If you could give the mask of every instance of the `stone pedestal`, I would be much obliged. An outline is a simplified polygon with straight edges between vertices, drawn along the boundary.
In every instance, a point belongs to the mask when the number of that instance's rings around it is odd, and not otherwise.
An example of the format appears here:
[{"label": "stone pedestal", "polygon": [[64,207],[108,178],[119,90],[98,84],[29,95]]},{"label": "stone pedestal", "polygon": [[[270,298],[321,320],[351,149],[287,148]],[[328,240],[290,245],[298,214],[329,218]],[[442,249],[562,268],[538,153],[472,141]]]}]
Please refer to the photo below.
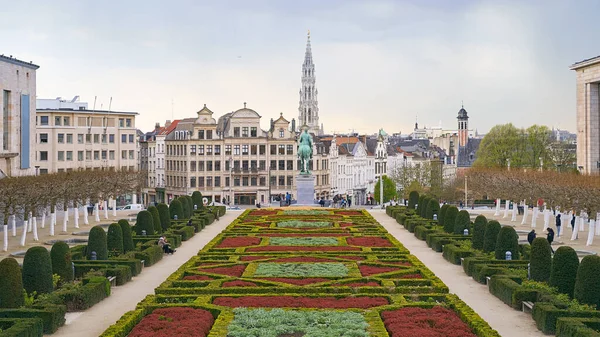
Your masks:
[{"label": "stone pedestal", "polygon": [[299,174],[297,177],[297,189],[296,193],[297,205],[302,206],[314,206],[315,187],[315,176],[308,174]]}]

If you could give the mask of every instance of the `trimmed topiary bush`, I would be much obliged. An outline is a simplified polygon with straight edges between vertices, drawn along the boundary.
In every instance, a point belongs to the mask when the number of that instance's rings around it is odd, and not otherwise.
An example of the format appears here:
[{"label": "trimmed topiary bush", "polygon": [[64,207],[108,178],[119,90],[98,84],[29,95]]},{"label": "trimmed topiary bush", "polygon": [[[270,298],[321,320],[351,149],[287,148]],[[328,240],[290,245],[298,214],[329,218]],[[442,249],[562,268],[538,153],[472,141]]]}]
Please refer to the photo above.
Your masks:
[{"label": "trimmed topiary bush", "polygon": [[202,199],[203,199],[203,197],[200,191],[194,191],[191,196],[193,203],[193,205],[196,205],[198,210],[202,209],[204,207]]},{"label": "trimmed topiary bush", "polygon": [[52,264],[52,270],[53,274],[59,275],[60,279],[59,284],[61,284],[73,281],[74,278],[72,262],[70,249],[67,243],[61,241],[57,241],[52,247],[50,253]]},{"label": "trimmed topiary bush", "polygon": [[163,232],[167,230],[170,226],[170,215],[169,206],[163,203],[159,203],[157,207],[159,214],[161,226],[163,230]]},{"label": "trimmed topiary bush", "polygon": [[444,226],[445,215],[450,205],[446,204],[444,204],[440,209],[438,217],[438,224],[442,226]]},{"label": "trimmed topiary bush", "polygon": [[52,263],[50,255],[46,248],[40,246],[36,246],[28,249],[24,257],[22,275],[23,286],[27,293],[31,295],[34,291],[38,294],[51,293],[53,290],[53,284]]},{"label": "trimmed topiary bush", "polygon": [[138,213],[137,216],[135,228],[137,235],[142,235],[142,231],[145,231],[146,236],[147,235],[154,235],[154,231],[153,218],[150,212],[146,210],[145,210]]},{"label": "trimmed topiary bush", "polygon": [[472,247],[475,249],[483,249],[484,241],[485,229],[487,225],[487,219],[484,215],[480,215],[476,217],[474,224],[472,240]]},{"label": "trimmed topiary bush", "polygon": [[131,227],[129,223],[126,219],[122,219],[117,222],[120,226],[122,231],[123,243],[123,250],[124,252],[128,252],[134,250],[135,246],[132,239]]},{"label": "trimmed topiary bush", "polygon": [[147,210],[152,214],[153,220],[154,229],[155,233],[159,234],[162,233],[163,230],[162,229],[159,212],[157,208],[154,206],[150,206]]},{"label": "trimmed topiary bush", "polygon": [[454,224],[454,228],[453,230],[454,234],[464,234],[464,229],[469,229],[470,221],[470,216],[469,212],[465,210],[460,210],[462,211],[459,211],[455,219]]},{"label": "trimmed topiary bush", "polygon": [[107,241],[107,237],[106,233],[102,227],[98,226],[95,226],[91,228],[88,239],[87,256],[88,259],[91,259],[92,252],[96,251],[96,256],[97,260],[107,260],[108,258]]},{"label": "trimmed topiary bush", "polygon": [[434,214],[438,214],[440,209],[439,204],[439,203],[436,199],[432,198],[429,201],[428,206],[426,212],[426,218],[431,219],[433,219],[433,216]]},{"label": "trimmed topiary bush", "polygon": [[546,238],[539,237],[534,239],[531,245],[530,266],[530,279],[535,281],[546,282],[550,279],[552,264],[552,256],[550,244]]},{"label": "trimmed topiary bush", "polygon": [[183,207],[181,203],[178,199],[174,199],[170,204],[169,207],[170,219],[175,219],[176,214],[178,219],[184,219],[184,212]]},{"label": "trimmed topiary bush", "polygon": [[459,212],[457,207],[453,206],[450,206],[447,210],[444,217],[444,231],[447,233],[453,233],[454,229],[454,224],[457,216]]},{"label": "trimmed topiary bush", "polygon": [[194,207],[193,201],[191,197],[192,196],[185,195],[187,196],[184,196],[188,203],[190,211],[190,218],[193,215]]},{"label": "trimmed topiary bush", "polygon": [[485,229],[483,250],[487,253],[490,252],[494,252],[496,248],[497,238],[501,228],[501,226],[499,222],[495,220],[490,220]]},{"label": "trimmed topiary bush", "polygon": [[420,195],[418,201],[417,205],[416,206],[416,212],[419,216],[420,214],[424,203],[424,199],[427,197],[424,195]]},{"label": "trimmed topiary bush", "polygon": [[419,214],[422,218],[426,218],[427,211],[429,204],[430,199],[431,201],[431,197],[427,196],[426,195],[423,199],[423,207],[419,207]]},{"label": "trimmed topiary bush", "polygon": [[118,223],[114,223],[109,226],[107,236],[107,247],[108,251],[111,256],[117,256],[123,254],[124,250],[123,239],[123,232],[121,227]]},{"label": "trimmed topiary bush", "polygon": [[21,268],[16,260],[13,258],[8,257],[0,261],[0,308],[18,308],[24,305],[23,286],[23,282]]},{"label": "trimmed topiary bush", "polygon": [[495,258],[499,260],[504,260],[506,255],[506,251],[510,251],[512,254],[511,258],[514,260],[519,260],[519,248],[518,241],[519,237],[514,228],[510,226],[505,226],[500,229],[498,235],[495,250]]},{"label": "trimmed topiary bush", "polygon": [[597,309],[600,304],[600,282],[598,282],[598,275],[600,275],[600,256],[594,255],[588,255],[583,258],[578,268],[574,290],[574,298],[581,303],[596,306]]},{"label": "trimmed topiary bush", "polygon": [[579,265],[579,259],[575,250],[569,246],[561,246],[556,250],[553,258],[552,259],[552,265],[549,283],[551,287],[556,287],[560,293],[568,294],[572,299]]},{"label": "trimmed topiary bush", "polygon": [[[178,198],[178,199],[182,206],[183,212],[183,216],[186,220],[187,219],[190,217],[190,211],[189,205],[186,198],[183,196],[182,196]],[[179,219],[181,219],[180,217]]]},{"label": "trimmed topiary bush", "polygon": [[412,191],[409,193],[408,204],[408,208],[411,209],[415,209],[415,206],[418,202],[420,197],[418,192],[416,191]]}]

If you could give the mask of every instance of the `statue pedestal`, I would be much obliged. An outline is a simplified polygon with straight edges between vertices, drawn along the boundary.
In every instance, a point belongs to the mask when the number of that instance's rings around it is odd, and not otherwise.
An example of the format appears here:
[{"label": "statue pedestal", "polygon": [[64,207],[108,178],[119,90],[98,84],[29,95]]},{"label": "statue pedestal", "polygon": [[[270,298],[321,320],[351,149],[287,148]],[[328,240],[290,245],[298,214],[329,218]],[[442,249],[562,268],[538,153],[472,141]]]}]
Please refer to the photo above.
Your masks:
[{"label": "statue pedestal", "polygon": [[314,200],[315,192],[315,177],[310,174],[299,174],[297,177],[297,186],[296,197],[298,206],[315,206]]}]

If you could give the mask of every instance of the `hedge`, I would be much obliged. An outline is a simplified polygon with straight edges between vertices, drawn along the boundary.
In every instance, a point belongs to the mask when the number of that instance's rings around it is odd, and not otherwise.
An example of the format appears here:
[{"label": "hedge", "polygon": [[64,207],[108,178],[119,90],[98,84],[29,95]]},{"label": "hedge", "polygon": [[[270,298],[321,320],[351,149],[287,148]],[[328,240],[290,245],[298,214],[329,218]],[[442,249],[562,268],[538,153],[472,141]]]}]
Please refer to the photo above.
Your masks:
[{"label": "hedge", "polygon": [[423,218],[427,217],[426,216],[426,212],[428,207],[429,201],[432,199],[428,196],[424,196],[422,201],[422,205],[419,205],[418,212],[419,216],[420,216]]},{"label": "hedge", "polygon": [[490,277],[489,285],[489,289],[490,293],[497,297],[503,302],[508,305],[512,307],[513,305],[513,294],[520,286],[520,284],[516,282],[508,276],[504,275],[494,275]]},{"label": "hedge", "polygon": [[135,247],[132,240],[132,232],[131,227],[128,221],[124,219],[122,219],[117,222],[121,226],[123,239],[123,250],[125,253],[131,251],[135,249]]},{"label": "hedge", "polygon": [[179,217],[179,219],[183,219],[183,218],[187,219],[191,217],[191,210],[189,206],[189,204],[185,196],[182,196],[177,199],[180,203],[181,203],[183,211],[183,217]]},{"label": "hedge", "polygon": [[153,220],[154,232],[159,234],[163,231],[160,218],[160,215],[157,208],[154,206],[150,206],[147,210],[151,213]]},{"label": "hedge", "polygon": [[163,258],[164,252],[161,247],[157,245],[153,245],[144,249],[141,251],[135,251],[135,257],[141,260],[144,260],[144,266],[147,267],[152,266]]},{"label": "hedge", "polygon": [[594,255],[589,255],[584,257],[579,265],[574,290],[574,298],[578,300],[580,303],[589,304],[597,307],[598,309],[600,302],[600,283],[597,278],[600,273],[600,256]]},{"label": "hedge", "polygon": [[560,293],[568,294],[572,298],[573,296],[577,273],[579,265],[579,259],[575,250],[569,246],[561,246],[556,251],[552,260],[552,265],[549,283],[551,287],[556,287]]},{"label": "hedge", "polygon": [[550,278],[552,265],[552,254],[550,245],[547,239],[539,237],[534,239],[531,245],[530,270],[530,278],[535,281],[543,282],[547,282]]},{"label": "hedge", "polygon": [[21,269],[18,263],[14,258],[8,257],[0,261],[0,308],[18,308],[24,305],[23,284]]},{"label": "hedge", "polygon": [[562,317],[598,318],[600,318],[600,311],[577,311],[557,308],[556,306],[551,303],[543,302],[536,302],[533,307],[532,316],[534,319],[539,330],[546,334],[556,334],[557,320]]},{"label": "hedge", "polygon": [[454,226],[456,218],[459,212],[458,208],[454,206],[450,206],[447,210],[444,216],[444,231],[448,233],[453,233],[454,231]]},{"label": "hedge", "polygon": [[600,318],[582,318],[562,317],[557,320],[556,329],[556,337],[600,337]]},{"label": "hedge", "polygon": [[27,293],[30,294],[37,291],[37,294],[51,293],[53,291],[52,268],[52,264],[50,255],[47,249],[41,246],[36,246],[28,249],[25,255],[23,262],[22,276],[23,280],[23,286]]},{"label": "hedge", "polygon": [[187,195],[184,196],[184,197],[188,204],[190,212],[189,213],[189,217],[191,217],[193,213],[194,209],[194,204],[192,199],[191,196]]},{"label": "hedge", "polygon": [[438,224],[442,226],[444,226],[445,215],[450,205],[446,204],[444,204],[440,209],[438,216]]},{"label": "hedge", "polygon": [[110,295],[110,283],[106,277],[97,276],[84,279],[84,282],[75,286],[58,290],[54,292],[43,301],[55,304],[63,304],[67,307],[67,312],[71,312],[82,311],[87,309],[98,303]]},{"label": "hedge", "polygon": [[429,219],[433,219],[433,215],[436,214],[438,214],[440,209],[439,202],[435,199],[431,198],[429,202],[427,207],[426,214],[426,218]]},{"label": "hedge", "polygon": [[190,239],[194,236],[195,231],[195,227],[191,226],[183,226],[179,228],[172,228],[171,227],[170,232],[180,235],[181,235],[181,239],[182,241],[186,241]]},{"label": "hedge", "polygon": [[117,223],[113,223],[108,227],[107,240],[107,247],[108,251],[111,256],[118,256],[124,253],[123,246],[123,232],[121,226]]},{"label": "hedge", "polygon": [[0,309],[0,318],[12,318],[19,319],[38,318],[42,319],[43,329],[44,334],[51,334],[57,331],[65,322],[66,307],[63,305],[53,305],[48,304],[44,305],[35,305],[30,308],[6,309]]},{"label": "hedge", "polygon": [[107,277],[113,276],[116,277],[116,281],[117,287],[131,281],[132,275],[130,267],[125,265],[112,265],[108,263],[106,264],[83,264],[75,264],[75,274],[78,279],[82,277],[89,272],[93,270],[100,272]]},{"label": "hedge", "polygon": [[460,210],[462,211],[459,211],[455,219],[454,224],[454,234],[464,234],[464,229],[469,229],[470,223],[470,216],[469,212],[465,210]]},{"label": "hedge", "polygon": [[418,202],[420,197],[418,192],[416,191],[412,191],[409,193],[408,208],[411,209],[415,209],[415,206]]},{"label": "hedge", "polygon": [[52,273],[60,276],[60,284],[69,282],[73,281],[74,276],[71,255],[70,250],[68,244],[62,241],[58,241],[53,244],[50,252],[52,264]]},{"label": "hedge", "polygon": [[178,199],[176,199],[172,201],[171,202],[169,206],[170,219],[175,219],[175,216],[177,216],[177,219],[185,219],[183,206],[181,203]]},{"label": "hedge", "polygon": [[515,260],[519,260],[519,248],[518,241],[519,237],[514,228],[510,226],[505,226],[500,229],[498,235],[495,250],[495,258],[499,260],[504,260],[506,256],[506,252],[509,251],[512,253],[511,259]]},{"label": "hedge", "polygon": [[167,230],[170,226],[170,219],[169,206],[163,203],[159,203],[161,204],[158,204],[157,209],[159,213],[160,221],[163,232]]},{"label": "hedge", "polygon": [[456,265],[461,265],[461,259],[468,257],[473,256],[474,252],[468,249],[463,249],[456,245],[452,244],[447,244],[443,246],[443,257],[448,261]]},{"label": "hedge", "polygon": [[[88,265],[97,265],[106,266],[104,265],[115,266],[120,265],[129,267],[131,272],[132,276],[136,276],[140,274],[142,270],[142,264],[140,259],[134,258],[115,258],[113,259],[97,261],[89,261],[85,260],[77,261],[73,261],[76,267],[83,264]],[[84,275],[80,273],[80,275]]]},{"label": "hedge", "polygon": [[425,205],[424,204],[424,199],[427,197],[424,195],[419,195],[418,202],[416,206],[416,214],[420,216],[421,216],[422,209],[423,209]]},{"label": "hedge", "polygon": [[135,229],[137,235],[143,235],[143,231],[145,231],[145,235],[154,235],[154,230],[153,219],[152,215],[149,211],[145,210],[141,211],[137,214]]},{"label": "hedge", "polygon": [[193,205],[196,205],[198,210],[202,209],[204,207],[203,202],[203,197],[200,191],[194,191],[191,196],[193,203]]},{"label": "hedge", "polygon": [[485,229],[487,225],[487,218],[483,215],[478,215],[475,220],[473,228],[473,234],[472,232],[473,237],[472,246],[475,249],[482,250],[484,243]]},{"label": "hedge", "polygon": [[501,226],[499,222],[495,220],[490,220],[487,225],[484,236],[484,242],[483,249],[486,253],[490,252],[494,252],[496,249],[496,245],[499,232],[500,232]]},{"label": "hedge", "polygon": [[0,331],[4,337],[43,337],[43,320],[40,318],[0,318]]}]

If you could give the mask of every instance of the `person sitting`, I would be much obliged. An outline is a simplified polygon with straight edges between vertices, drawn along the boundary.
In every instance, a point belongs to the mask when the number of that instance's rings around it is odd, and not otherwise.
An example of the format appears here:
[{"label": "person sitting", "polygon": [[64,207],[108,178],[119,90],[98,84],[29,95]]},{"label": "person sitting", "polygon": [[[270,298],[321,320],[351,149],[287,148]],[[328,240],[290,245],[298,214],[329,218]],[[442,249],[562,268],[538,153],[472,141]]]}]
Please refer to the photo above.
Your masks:
[{"label": "person sitting", "polygon": [[168,254],[172,254],[177,251],[170,248],[170,244],[164,236],[163,236],[159,238],[158,245],[162,248],[164,253]]},{"label": "person sitting", "polygon": [[192,226],[192,219],[189,219],[188,224],[187,222],[187,226]]}]

